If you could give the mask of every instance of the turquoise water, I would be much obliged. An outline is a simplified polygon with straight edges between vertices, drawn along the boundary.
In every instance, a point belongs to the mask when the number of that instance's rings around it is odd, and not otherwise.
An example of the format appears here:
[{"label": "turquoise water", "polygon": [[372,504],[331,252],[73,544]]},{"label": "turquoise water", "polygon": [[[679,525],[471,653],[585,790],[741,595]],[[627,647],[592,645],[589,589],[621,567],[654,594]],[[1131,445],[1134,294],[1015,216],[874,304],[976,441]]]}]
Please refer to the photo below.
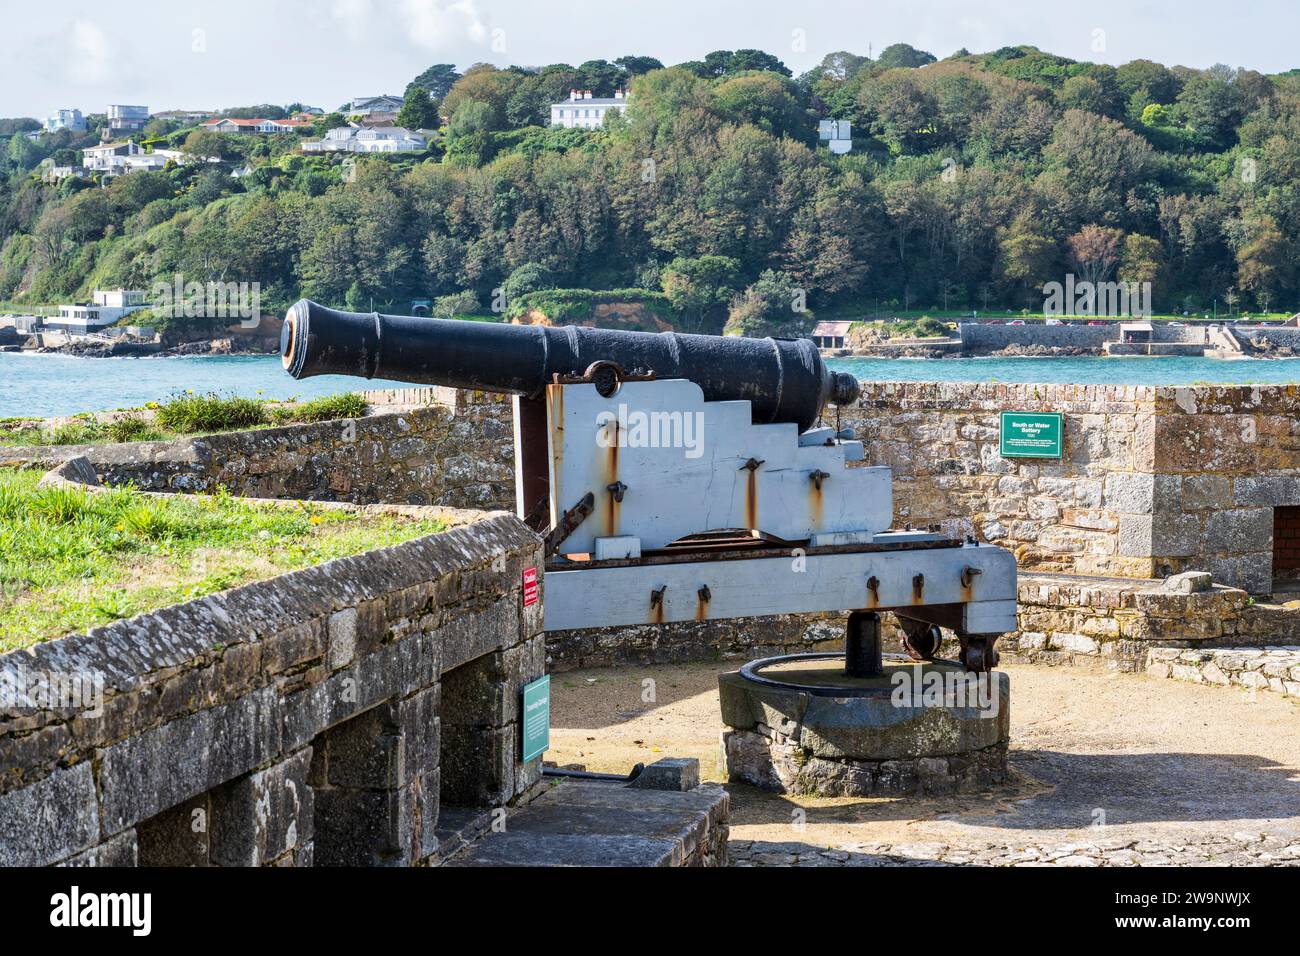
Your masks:
[{"label": "turquoise water", "polygon": [[861,379],[883,381],[965,381],[982,382],[1165,385],[1210,384],[1277,384],[1300,383],[1300,359],[1241,359],[1227,360],[1201,357],[1171,356],[1167,357],[1072,357],[1048,358],[878,359],[855,358],[830,360],[828,364],[836,370],[850,372]]},{"label": "turquoise water", "polygon": [[[334,376],[325,376],[295,381],[284,372],[277,356],[145,358],[82,358],[53,354],[35,355],[0,353],[0,417],[65,415],[81,411],[129,407],[160,400],[187,389],[272,398],[308,397],[366,388],[396,387],[402,383]],[[1070,357],[1066,358],[883,359],[835,359],[831,367],[871,380],[1029,382],[1099,384],[1189,384],[1198,382],[1252,384],[1300,382],[1300,359],[1260,360],[1221,360],[1195,357],[1123,358]]]},{"label": "turquoise water", "polygon": [[89,358],[52,354],[0,353],[0,417],[27,416],[42,417],[71,414],[81,411],[137,407],[149,401],[160,401],[185,390],[270,398],[310,397],[371,388],[401,387],[402,383],[337,376],[320,376],[295,381],[283,370],[278,356],[218,356],[158,358]]}]

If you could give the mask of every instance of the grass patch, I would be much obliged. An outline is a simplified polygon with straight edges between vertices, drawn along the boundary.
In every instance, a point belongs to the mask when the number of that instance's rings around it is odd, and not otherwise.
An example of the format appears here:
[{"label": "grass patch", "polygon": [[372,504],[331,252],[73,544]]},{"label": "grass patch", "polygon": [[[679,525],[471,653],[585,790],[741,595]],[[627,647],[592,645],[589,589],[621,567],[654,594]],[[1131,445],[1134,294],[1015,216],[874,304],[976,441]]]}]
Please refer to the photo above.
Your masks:
[{"label": "grass patch", "polygon": [[156,420],[161,428],[180,434],[187,434],[247,428],[268,423],[269,415],[265,404],[255,399],[232,396],[221,396],[215,393],[191,395],[187,393],[175,397],[157,408]]},{"label": "grass patch", "polygon": [[271,419],[278,424],[297,423],[309,423],[364,416],[367,407],[364,399],[359,393],[343,393],[314,399],[289,405],[271,406]]},{"label": "grass patch", "polygon": [[185,436],[289,424],[310,423],[364,416],[367,403],[359,393],[342,393],[299,402],[279,402],[214,394],[193,395],[186,392],[160,404],[149,403],[155,414],[152,420],[140,414],[126,414],[112,420],[102,422],[86,412],[56,427],[44,426],[37,421],[20,419],[0,420],[0,446],[80,445],[162,440]]},{"label": "grass patch", "polygon": [[42,472],[30,469],[0,469],[0,653],[239,585],[443,530],[442,522],[393,515],[375,517],[299,503],[296,507],[254,505],[225,494],[168,498],[144,495],[128,487],[93,493],[77,487],[36,487]]}]

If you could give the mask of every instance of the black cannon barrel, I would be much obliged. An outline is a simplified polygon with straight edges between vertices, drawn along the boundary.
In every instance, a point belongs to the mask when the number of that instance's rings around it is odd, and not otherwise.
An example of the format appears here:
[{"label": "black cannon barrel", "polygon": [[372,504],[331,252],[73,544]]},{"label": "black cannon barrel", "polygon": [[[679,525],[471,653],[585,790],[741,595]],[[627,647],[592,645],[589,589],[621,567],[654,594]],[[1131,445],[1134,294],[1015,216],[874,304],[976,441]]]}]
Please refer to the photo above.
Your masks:
[{"label": "black cannon barrel", "polygon": [[596,361],[611,361],[628,371],[651,371],[658,378],[684,378],[699,384],[707,401],[749,400],[754,422],[794,422],[803,432],[814,424],[827,402],[843,405],[856,400],[860,387],[853,376],[828,370],[812,340],[744,338],[672,333],[644,333],[570,326],[550,327],[336,311],[304,299],[289,308],[281,333],[283,367],[296,379],[323,374],[340,374],[525,395],[539,394],[555,375],[581,375]]}]

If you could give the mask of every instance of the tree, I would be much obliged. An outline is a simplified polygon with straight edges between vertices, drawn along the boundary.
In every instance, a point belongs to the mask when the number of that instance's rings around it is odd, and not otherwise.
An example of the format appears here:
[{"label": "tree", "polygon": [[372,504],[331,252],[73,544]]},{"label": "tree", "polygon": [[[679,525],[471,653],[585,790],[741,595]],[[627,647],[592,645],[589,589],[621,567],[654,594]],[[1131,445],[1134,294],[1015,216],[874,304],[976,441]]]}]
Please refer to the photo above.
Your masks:
[{"label": "tree", "polygon": [[812,125],[808,117],[780,79],[768,73],[741,76],[722,81],[713,91],[714,108],[725,121],[736,123],[750,123],[776,136],[790,136],[802,139],[810,139]]},{"label": "tree", "polygon": [[546,266],[530,262],[520,266],[513,270],[502,285],[502,292],[509,303],[529,293],[552,286],[551,272]]},{"label": "tree", "polygon": [[1122,231],[1093,224],[1084,227],[1067,239],[1067,247],[1071,261],[1083,281],[1094,283],[1105,281],[1121,259]]},{"label": "tree", "polygon": [[461,78],[461,74],[456,71],[454,65],[442,63],[433,65],[414,78],[408,86],[406,93],[410,95],[411,87],[417,86],[426,90],[434,100],[443,100],[455,83]]},{"label": "tree", "polygon": [[182,146],[182,152],[191,159],[202,162],[211,161],[227,161],[238,158],[239,154],[229,134],[220,133],[213,130],[196,130],[188,135]]},{"label": "tree", "polygon": [[936,61],[935,56],[927,52],[919,50],[905,43],[895,43],[882,50],[876,62],[880,69],[903,68],[914,68],[923,66]]},{"label": "tree", "polygon": [[768,269],[740,295],[733,298],[723,334],[754,337],[777,336],[792,336],[806,330],[808,314],[804,308],[804,290],[797,287],[787,275]]},{"label": "tree", "polygon": [[934,97],[919,84],[913,73],[899,70],[889,72],[864,84],[859,95],[858,104],[869,124],[870,131],[881,138],[895,155],[903,154],[914,155],[928,151],[938,138],[938,105]]},{"label": "tree", "polygon": [[1124,238],[1121,261],[1118,271],[1118,276],[1121,281],[1133,283],[1150,283],[1154,285],[1159,279],[1164,267],[1162,246],[1156,238],[1132,232]]},{"label": "tree", "polygon": [[613,62],[621,67],[630,76],[637,76],[655,70],[664,68],[664,64],[655,57],[628,55],[617,59]]},{"label": "tree", "polygon": [[408,129],[436,129],[439,123],[438,111],[428,91],[421,86],[413,85],[407,91],[403,105],[397,116],[397,124]]},{"label": "tree", "polygon": [[735,292],[740,266],[739,261],[733,258],[713,255],[706,255],[696,258],[675,257],[661,272],[662,288],[671,306],[685,317],[688,328],[694,331],[706,331],[718,318],[721,307],[725,306]]},{"label": "tree", "polygon": [[1248,222],[1249,238],[1237,251],[1237,276],[1240,287],[1252,294],[1261,308],[1267,311],[1272,301],[1295,287],[1294,244],[1287,239],[1272,216],[1261,215]]}]

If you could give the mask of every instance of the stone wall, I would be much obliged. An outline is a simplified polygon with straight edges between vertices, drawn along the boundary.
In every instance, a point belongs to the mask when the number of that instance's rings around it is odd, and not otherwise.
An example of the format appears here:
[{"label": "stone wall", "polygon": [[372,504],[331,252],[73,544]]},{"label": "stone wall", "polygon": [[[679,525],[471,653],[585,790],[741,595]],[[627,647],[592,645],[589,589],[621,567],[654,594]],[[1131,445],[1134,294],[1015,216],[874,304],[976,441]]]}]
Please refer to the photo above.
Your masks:
[{"label": "stone wall", "polygon": [[1049,326],[1039,322],[1029,323],[1022,326],[978,324],[966,322],[958,325],[963,351],[972,352],[998,351],[1012,345],[1086,349],[1099,352],[1105,342],[1119,340],[1118,325],[1092,326],[1085,325]]},{"label": "stone wall", "polygon": [[[893,467],[896,520],[974,530],[984,538],[1014,550],[1021,569],[1147,578],[1193,569],[1209,570],[1218,582],[1261,594],[1272,589],[1273,507],[1300,505],[1300,386],[1203,386],[1191,387],[1097,386],[964,383],[865,383],[860,405],[839,414],[866,444],[868,462]],[[999,414],[1002,410],[1060,412],[1065,416],[1063,459],[1003,459],[999,453]]]},{"label": "stone wall", "polygon": [[1269,691],[1300,699],[1300,645],[1266,649],[1188,650],[1152,648],[1148,653],[1145,671],[1149,676],[1211,685],[1239,687],[1251,692]]},{"label": "stone wall", "polygon": [[519,698],[522,685],[545,672],[540,603],[524,608],[521,595],[523,568],[541,565],[540,540],[512,516],[498,514],[443,533],[288,574],[0,656],[0,865],[76,864],[207,865],[413,864],[437,861],[439,805],[497,806],[521,798],[540,779],[540,761],[520,761]]},{"label": "stone wall", "polygon": [[160,442],[142,442],[114,445],[0,449],[0,463],[51,463],[79,455],[89,458],[104,482],[132,482],[143,491],[211,492],[221,485],[236,496],[336,501],[435,504],[457,508],[514,509],[510,407],[498,396],[444,389],[419,389],[425,405],[406,408],[400,394],[371,393],[374,413],[362,418],[218,434]]}]

